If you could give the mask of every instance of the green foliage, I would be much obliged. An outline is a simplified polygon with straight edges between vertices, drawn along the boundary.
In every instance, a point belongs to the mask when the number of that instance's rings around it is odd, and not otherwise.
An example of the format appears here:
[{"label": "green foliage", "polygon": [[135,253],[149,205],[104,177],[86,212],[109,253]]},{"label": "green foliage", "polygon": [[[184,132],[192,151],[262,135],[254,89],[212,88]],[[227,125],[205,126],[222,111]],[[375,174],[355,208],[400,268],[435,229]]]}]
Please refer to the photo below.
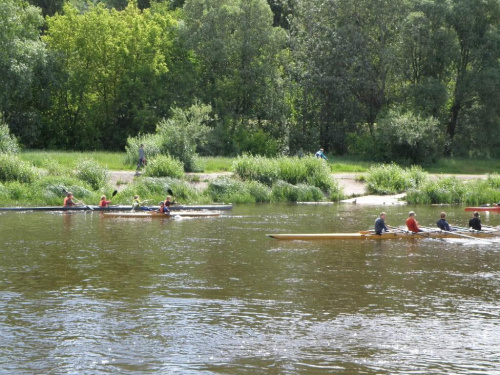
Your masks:
[{"label": "green foliage", "polygon": [[116,201],[123,204],[131,204],[134,195],[139,195],[143,199],[148,199],[148,204],[156,204],[164,200],[169,193],[168,192],[169,188],[174,194],[174,199],[179,202],[205,202],[204,197],[202,196],[192,187],[185,181],[168,177],[162,178],[141,177],[118,194]]},{"label": "green foliage", "polygon": [[334,188],[335,184],[332,179],[330,169],[327,163],[322,160],[312,157],[299,158],[297,157],[290,157],[268,158],[257,156],[245,155],[237,158],[233,165],[233,172],[244,180],[253,180],[271,186],[279,180],[295,185],[302,183],[311,185],[317,187],[326,192]]},{"label": "green foliage", "polygon": [[19,153],[19,146],[16,138],[10,134],[9,128],[0,116],[0,154],[8,154],[13,155]]},{"label": "green foliage", "polygon": [[196,151],[198,143],[203,143],[211,129],[207,125],[211,120],[210,114],[212,106],[196,103],[186,110],[179,108],[172,109],[172,116],[159,122],[157,126],[157,133],[161,141],[162,152],[180,160],[184,165],[185,172],[194,172],[198,170],[198,164],[196,161]]},{"label": "green foliage", "polygon": [[322,192],[319,188],[312,186],[302,184],[294,185],[284,181],[279,181],[274,184],[272,188],[271,199],[274,202],[286,202],[309,201],[319,201],[323,200],[324,196]]},{"label": "green foliage", "polygon": [[439,131],[438,120],[431,118],[423,118],[410,113],[403,113],[396,111],[389,111],[385,116],[380,119],[376,129],[376,134],[375,136],[378,152],[372,156],[378,157],[387,162],[396,159],[403,159],[408,161],[413,164],[434,162],[442,153],[444,144],[443,139]]},{"label": "green foliage", "polygon": [[185,172],[197,172],[201,170],[201,166],[196,153],[198,145],[205,142],[206,136],[211,130],[206,124],[211,121],[210,113],[212,107],[197,103],[185,110],[178,108],[172,109],[172,116],[159,122],[155,134],[142,135],[128,138],[126,147],[127,155],[127,161],[132,164],[138,160],[138,151],[140,144],[144,144],[145,155],[148,160],[161,154],[170,156],[177,159],[183,163]]},{"label": "green foliage", "polygon": [[169,156],[165,155],[160,155],[148,160],[148,164],[145,171],[144,175],[150,177],[163,177],[182,178],[184,175],[184,167],[182,163],[178,160]]},{"label": "green foliage", "polygon": [[394,194],[403,192],[409,189],[418,187],[427,182],[428,180],[428,174],[422,170],[422,168],[417,166],[413,166],[409,169],[404,169],[393,163],[371,167],[365,179],[368,190],[373,193],[382,194]]},{"label": "green foliage", "polygon": [[4,154],[0,154],[0,181],[5,182],[16,181],[20,183],[31,183],[35,181],[40,175],[40,171],[38,170],[30,164],[21,160],[15,155]]},{"label": "green foliage", "polygon": [[109,173],[107,169],[99,166],[94,160],[86,158],[81,158],[76,164],[76,175],[80,180],[84,181],[90,185],[93,190],[98,190],[107,187],[109,178]]}]

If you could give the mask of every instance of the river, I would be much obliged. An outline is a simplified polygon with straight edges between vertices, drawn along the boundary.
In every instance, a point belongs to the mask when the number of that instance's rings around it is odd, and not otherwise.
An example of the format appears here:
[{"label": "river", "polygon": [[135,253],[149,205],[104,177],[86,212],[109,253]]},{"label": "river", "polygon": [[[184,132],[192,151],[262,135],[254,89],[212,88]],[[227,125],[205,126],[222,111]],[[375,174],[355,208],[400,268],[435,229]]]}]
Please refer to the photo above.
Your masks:
[{"label": "river", "polygon": [[[500,241],[419,239],[409,240],[280,241],[265,236],[269,233],[353,232],[371,227],[381,208],[356,205],[285,205],[241,205],[217,218],[173,219],[111,219],[96,213],[9,212],[0,214],[0,337],[0,374],[322,374],[327,373],[350,374],[496,374],[500,373]],[[388,224],[402,225],[410,208],[416,211],[420,224],[432,225],[438,220],[441,208],[429,207],[387,206]],[[446,207],[449,223],[465,225],[471,214],[458,207]],[[482,213],[483,224],[500,225],[500,215]]]}]

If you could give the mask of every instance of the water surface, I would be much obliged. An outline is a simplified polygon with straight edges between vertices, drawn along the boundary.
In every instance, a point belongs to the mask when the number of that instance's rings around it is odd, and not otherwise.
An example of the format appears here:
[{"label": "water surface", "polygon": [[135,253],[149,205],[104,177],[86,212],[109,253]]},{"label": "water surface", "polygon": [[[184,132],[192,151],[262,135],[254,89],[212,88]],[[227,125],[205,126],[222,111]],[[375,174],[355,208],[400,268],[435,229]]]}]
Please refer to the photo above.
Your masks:
[{"label": "water surface", "polygon": [[[265,237],[266,233],[352,232],[371,227],[381,208],[352,205],[315,206],[303,205],[242,205],[218,218],[149,220],[104,218],[98,213],[4,213],[0,215],[0,336],[0,373],[5,374],[256,374],[319,374],[329,373],[359,374],[427,373],[439,374],[499,373],[500,321],[500,242],[475,240],[311,241],[281,241]],[[442,208],[385,206],[389,224],[402,225],[410,209],[414,209],[421,224],[434,225]],[[465,225],[470,215],[461,208],[446,207],[449,222]],[[482,219],[486,225],[500,225],[500,215],[484,213]]]}]

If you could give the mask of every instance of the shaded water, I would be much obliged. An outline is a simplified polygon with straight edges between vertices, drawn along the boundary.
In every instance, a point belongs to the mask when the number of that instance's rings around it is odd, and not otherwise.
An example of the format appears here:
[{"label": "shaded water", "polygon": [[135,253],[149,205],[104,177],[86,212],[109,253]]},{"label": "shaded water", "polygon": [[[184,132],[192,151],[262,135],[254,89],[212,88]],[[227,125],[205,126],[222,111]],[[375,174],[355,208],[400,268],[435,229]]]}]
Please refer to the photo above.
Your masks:
[{"label": "shaded water", "polygon": [[[475,240],[313,241],[281,241],[268,238],[265,233],[352,232],[371,227],[381,208],[346,205],[331,206],[259,205],[240,206],[218,218],[157,220],[104,218],[98,213],[5,213],[0,215],[0,373],[5,374],[201,374],[322,374],[328,372],[349,374],[430,373],[500,373],[500,319],[500,243]],[[389,225],[402,225],[410,207],[386,207]],[[438,218],[440,208],[416,207],[420,224],[433,224]],[[470,215],[459,208],[447,208],[449,222],[465,225]],[[483,224],[500,225],[500,214],[482,215]]]}]

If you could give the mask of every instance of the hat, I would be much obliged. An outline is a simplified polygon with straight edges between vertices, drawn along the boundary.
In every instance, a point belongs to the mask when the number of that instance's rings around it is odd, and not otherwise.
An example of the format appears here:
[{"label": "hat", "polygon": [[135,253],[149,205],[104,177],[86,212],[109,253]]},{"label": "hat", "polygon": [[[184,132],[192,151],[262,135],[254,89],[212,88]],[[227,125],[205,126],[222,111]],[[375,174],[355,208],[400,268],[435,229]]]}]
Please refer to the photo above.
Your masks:
[{"label": "hat", "polygon": [[414,211],[410,211],[409,214],[409,216],[416,215]]}]

